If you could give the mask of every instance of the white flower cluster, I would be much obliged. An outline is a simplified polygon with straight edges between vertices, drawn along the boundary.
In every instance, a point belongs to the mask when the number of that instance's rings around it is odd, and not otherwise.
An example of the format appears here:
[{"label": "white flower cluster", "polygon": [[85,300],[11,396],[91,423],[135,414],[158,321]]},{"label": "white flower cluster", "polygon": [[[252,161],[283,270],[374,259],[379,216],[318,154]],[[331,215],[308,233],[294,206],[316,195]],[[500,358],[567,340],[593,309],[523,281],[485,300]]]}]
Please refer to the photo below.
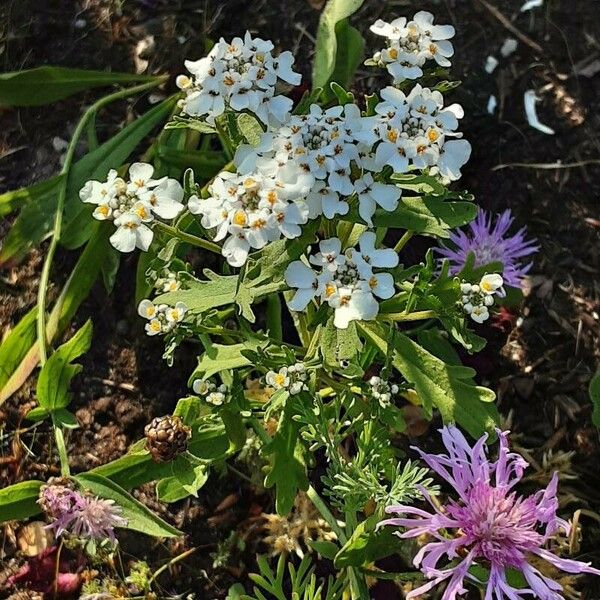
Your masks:
[{"label": "white flower cluster", "polygon": [[159,334],[165,334],[171,332],[183,319],[187,311],[187,307],[183,302],[179,302],[173,307],[163,304],[156,305],[150,299],[143,299],[138,306],[138,314],[149,321],[145,327],[148,336],[153,336]]},{"label": "white flower cluster", "polygon": [[290,395],[296,395],[303,391],[307,391],[308,389],[306,382],[308,378],[305,365],[300,361],[288,367],[281,367],[278,372],[270,371],[265,376],[265,383],[276,390],[283,389],[287,389]]},{"label": "white flower cluster", "polygon": [[406,173],[411,166],[419,169],[430,168],[432,174],[437,172],[452,181],[461,177],[460,169],[468,161],[471,151],[471,146],[467,140],[449,138],[458,138],[463,135],[456,131],[459,119],[463,117],[464,111],[460,105],[454,104],[444,108],[444,99],[442,93],[416,84],[408,95],[391,86],[385,88],[380,92],[384,101],[375,106],[378,117],[374,117],[374,129],[380,142],[377,146],[375,154],[375,164],[380,168],[388,164],[397,173]]},{"label": "white flower cluster", "polygon": [[192,214],[202,214],[201,225],[207,229],[216,228],[215,241],[226,239],[221,252],[231,266],[240,267],[246,262],[250,249],[260,249],[270,242],[285,237],[291,239],[301,235],[300,226],[308,221],[309,209],[303,200],[309,192],[312,179],[291,163],[280,167],[270,161],[259,161],[255,169],[246,174],[222,172],[216,177],[209,188],[210,198],[203,200],[194,195],[189,199],[188,208]]},{"label": "white flower cluster", "polygon": [[244,38],[235,38],[229,43],[222,38],[214,46],[206,57],[196,61],[186,61],[185,65],[192,76],[180,75],[176,80],[178,87],[185,91],[186,96],[181,102],[182,111],[191,116],[206,116],[207,122],[214,124],[215,118],[228,110],[239,111],[250,110],[266,125],[284,122],[293,106],[292,100],[282,95],[275,95],[276,84],[280,80],[295,86],[301,82],[301,75],[291,70],[295,59],[289,51],[283,52],[276,57],[272,56],[273,43],[259,38],[253,39],[247,31]]},{"label": "white flower cluster", "polygon": [[106,181],[102,182],[93,180],[86,183],[79,193],[80,199],[84,202],[96,205],[93,215],[97,220],[112,220],[117,229],[110,239],[111,245],[121,252],[132,252],[136,247],[147,252],[153,238],[153,232],[148,226],[154,219],[155,215],[164,219],[173,219],[184,209],[182,202],[184,194],[182,186],[174,179],[165,177],[158,179],[152,179],[154,171],[152,165],[143,163],[133,163],[129,170],[129,181],[120,178],[115,170],[110,171]]},{"label": "white flower cluster", "polygon": [[375,249],[376,236],[374,232],[367,231],[359,238],[359,250],[350,247],[343,254],[341,250],[342,245],[338,237],[320,241],[319,252],[309,258],[310,264],[320,268],[320,272],[300,260],[290,263],[285,273],[285,280],[290,287],[298,289],[287,305],[292,311],[303,311],[314,298],[327,303],[335,309],[334,320],[335,327],[346,329],[352,320],[374,320],[379,311],[379,304],[377,298],[386,299],[394,296],[394,279],[390,273],[374,273],[373,268],[392,268],[398,265],[399,257],[392,249]]},{"label": "white flower cluster", "polygon": [[181,288],[181,283],[178,278],[177,273],[165,269],[162,275],[155,280],[154,287],[158,292],[164,293],[176,291]]},{"label": "white flower cluster", "polygon": [[193,391],[197,394],[204,397],[206,402],[215,406],[220,406],[224,404],[226,397],[227,387],[224,383],[218,386],[213,382],[208,380],[196,379],[192,385]]},{"label": "white flower cluster", "polygon": [[464,311],[477,323],[482,323],[489,318],[489,309],[494,303],[494,295],[504,295],[503,284],[503,278],[498,274],[487,274],[482,277],[479,284],[471,284],[467,282],[461,283],[461,290],[462,296],[461,300]]},{"label": "white flower cluster", "polygon": [[323,214],[328,219],[349,213],[349,197],[357,193],[359,214],[370,226],[377,204],[387,211],[394,211],[402,192],[398,187],[375,181],[370,171],[380,171],[372,158],[373,145],[378,139],[371,119],[362,116],[358,106],[351,104],[324,109],[313,103],[307,115],[294,115],[277,131],[264,133],[258,147],[241,146],[236,154],[235,161],[239,169],[246,172],[252,171],[260,160],[267,160],[278,165],[294,164],[299,166],[305,174],[310,175],[310,192],[306,198],[311,219]]},{"label": "white flower cluster", "polygon": [[395,384],[390,384],[386,381],[382,380],[380,376],[374,376],[369,379],[369,384],[371,388],[370,392],[372,397],[378,401],[383,408],[390,405],[392,397],[398,394],[399,390],[399,386]]},{"label": "white flower cluster", "polygon": [[432,60],[442,67],[447,67],[451,65],[448,58],[454,55],[453,44],[447,40],[455,36],[455,28],[449,25],[433,25],[434,16],[430,13],[423,10],[414,15],[413,20],[409,21],[404,17],[396,19],[390,23],[378,19],[370,28],[373,33],[387,38],[387,46],[372,57],[366,64],[385,67],[392,76],[395,85],[407,79],[412,80],[422,77],[425,63]]}]

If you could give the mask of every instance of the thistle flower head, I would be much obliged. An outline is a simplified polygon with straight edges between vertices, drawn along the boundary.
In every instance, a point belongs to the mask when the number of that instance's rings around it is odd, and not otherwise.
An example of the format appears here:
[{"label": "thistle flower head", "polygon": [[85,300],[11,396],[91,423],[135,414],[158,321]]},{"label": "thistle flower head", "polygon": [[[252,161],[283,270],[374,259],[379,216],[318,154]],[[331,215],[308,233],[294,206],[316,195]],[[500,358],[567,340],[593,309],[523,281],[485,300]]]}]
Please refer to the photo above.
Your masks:
[{"label": "thistle flower head", "polygon": [[519,288],[523,278],[531,268],[531,263],[523,264],[523,258],[536,252],[539,247],[535,244],[535,240],[527,237],[525,226],[511,236],[508,232],[514,220],[509,208],[494,219],[490,213],[480,209],[475,220],[470,224],[468,231],[458,230],[450,235],[451,247],[444,246],[438,249],[439,253],[450,261],[450,273],[454,275],[462,270],[466,263],[469,253],[473,252],[475,259],[475,268],[498,261],[504,265],[502,276],[506,284],[511,287]]},{"label": "thistle flower head", "polygon": [[84,538],[102,540],[108,538],[113,544],[116,540],[113,527],[125,526],[128,522],[121,515],[121,509],[111,500],[104,499],[81,493],[63,485],[51,485],[41,487],[39,503],[51,520],[49,528],[54,530],[57,537],[66,532]]},{"label": "thistle flower head", "polygon": [[[583,562],[560,558],[544,548],[545,543],[560,530],[569,533],[570,525],[556,515],[558,504],[556,495],[558,478],[554,475],[547,488],[527,497],[518,496],[512,489],[521,479],[527,463],[519,454],[509,452],[506,432],[498,431],[500,446],[498,460],[492,461],[488,459],[485,434],[472,448],[457,427],[446,427],[440,432],[449,454],[433,455],[417,450],[426,464],[456,490],[459,498],[441,506],[434,503],[424,489],[422,493],[432,506],[432,512],[401,505],[387,507],[387,512],[411,516],[385,520],[381,524],[399,526],[406,529],[399,537],[408,538],[429,535],[436,539],[424,546],[415,557],[414,563],[430,581],[409,593],[406,600],[417,597],[444,581],[448,582],[442,600],[454,600],[466,592],[464,580],[479,581],[470,571],[475,564],[489,568],[485,600],[510,598],[516,600],[531,596],[547,600],[560,600],[562,588],[557,582],[542,574],[533,564],[539,558],[568,573],[592,573],[600,576],[600,571]],[[511,568],[521,571],[530,587],[521,589],[515,588],[508,582],[506,571]],[[452,562],[442,569],[437,565],[444,556]],[[443,532],[453,532],[450,538]]]}]

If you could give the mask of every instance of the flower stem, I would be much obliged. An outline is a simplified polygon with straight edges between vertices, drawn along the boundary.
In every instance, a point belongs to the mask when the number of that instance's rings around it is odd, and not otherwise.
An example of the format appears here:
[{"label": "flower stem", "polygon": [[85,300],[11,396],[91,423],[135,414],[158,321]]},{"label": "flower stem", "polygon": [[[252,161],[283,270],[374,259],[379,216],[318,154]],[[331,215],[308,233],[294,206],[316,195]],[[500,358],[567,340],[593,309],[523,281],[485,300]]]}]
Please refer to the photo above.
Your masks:
[{"label": "flower stem", "polygon": [[279,294],[269,294],[266,299],[266,311],[267,329],[270,337],[278,341],[282,341],[283,337],[282,324],[282,308]]},{"label": "flower stem", "polygon": [[396,244],[394,248],[395,253],[399,253],[413,236],[414,236],[414,232],[409,230],[407,230]]},{"label": "flower stem", "polygon": [[395,322],[406,321],[413,321],[424,320],[434,318],[437,316],[436,312],[433,310],[423,310],[409,313],[390,313],[380,315],[386,320],[390,320]]},{"label": "flower stem", "polygon": [[63,431],[60,425],[57,425],[53,418],[53,426],[61,470],[61,475],[64,477],[70,477],[70,470],[67,451],[63,433]]},{"label": "flower stem", "polygon": [[40,278],[37,303],[38,308],[37,315],[37,338],[39,351],[40,363],[43,366],[47,360],[46,309],[46,297],[51,267],[61,234],[64,208],[66,197],[68,181],[68,175],[71,169],[77,145],[89,121],[94,118],[97,112],[106,105],[116,101],[158,86],[165,81],[167,77],[157,77],[150,82],[115,92],[100,99],[88,108],[78,123],[69,143],[60,175],[61,179],[58,194],[52,235]]},{"label": "flower stem", "polygon": [[198,237],[161,222],[155,221],[154,228],[191,245],[205,249],[217,254],[221,255],[221,247],[213,242]]}]

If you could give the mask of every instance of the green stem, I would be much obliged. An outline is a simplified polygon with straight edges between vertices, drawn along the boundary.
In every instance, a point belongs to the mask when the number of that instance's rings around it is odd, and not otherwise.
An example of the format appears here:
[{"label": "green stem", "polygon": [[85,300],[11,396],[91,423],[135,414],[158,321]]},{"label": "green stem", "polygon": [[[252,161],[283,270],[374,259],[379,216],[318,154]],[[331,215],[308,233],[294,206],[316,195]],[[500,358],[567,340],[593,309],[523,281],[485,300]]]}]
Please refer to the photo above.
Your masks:
[{"label": "green stem", "polygon": [[266,312],[267,328],[270,337],[278,341],[282,341],[283,337],[282,324],[282,308],[279,294],[269,294],[266,299]]},{"label": "green stem", "polygon": [[389,320],[397,322],[404,321],[413,321],[424,320],[434,318],[437,316],[436,312],[433,310],[423,310],[421,311],[417,311],[410,313],[390,313],[381,315],[385,320]]},{"label": "green stem", "polygon": [[58,425],[57,425],[53,418],[53,426],[59,459],[61,468],[61,475],[64,477],[70,477],[70,470],[67,451],[62,428]]},{"label": "green stem", "polygon": [[64,208],[67,193],[68,177],[73,161],[76,147],[82,134],[85,130],[87,124],[101,108],[113,102],[155,87],[164,82],[167,77],[159,77],[150,82],[119,91],[102,98],[88,108],[78,123],[68,146],[63,166],[60,174],[62,178],[58,192],[57,204],[52,235],[40,278],[37,303],[38,307],[37,318],[37,336],[40,360],[40,365],[44,365],[47,359],[46,312],[46,296],[51,268],[61,234]]},{"label": "green stem", "polygon": [[396,244],[394,248],[395,253],[399,253],[413,236],[414,236],[414,232],[409,230],[407,230]]},{"label": "green stem", "polygon": [[154,228],[191,245],[205,249],[217,254],[221,255],[221,247],[216,244],[215,243],[184,232],[176,228],[161,222],[157,221],[154,224]]}]

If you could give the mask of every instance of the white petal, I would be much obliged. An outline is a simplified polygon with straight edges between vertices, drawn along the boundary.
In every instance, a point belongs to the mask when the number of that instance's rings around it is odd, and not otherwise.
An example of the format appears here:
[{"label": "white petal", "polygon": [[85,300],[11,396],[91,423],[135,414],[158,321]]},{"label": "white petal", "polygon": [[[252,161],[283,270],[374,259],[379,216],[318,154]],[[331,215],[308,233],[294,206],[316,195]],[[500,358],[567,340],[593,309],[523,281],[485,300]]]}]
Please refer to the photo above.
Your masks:
[{"label": "white petal", "polygon": [[121,252],[127,253],[133,251],[136,245],[136,235],[134,230],[126,227],[118,227],[114,234],[110,238],[110,242],[112,246]]},{"label": "white petal", "polygon": [[541,123],[538,118],[536,108],[536,104],[539,100],[534,90],[530,89],[524,93],[524,106],[527,119],[530,126],[548,135],[554,135],[555,131],[547,125]]},{"label": "white petal", "polygon": [[302,262],[298,260],[289,264],[284,275],[286,283],[291,287],[298,288],[311,288],[316,279],[314,271]]},{"label": "white petal", "polygon": [[130,180],[135,181],[139,180],[145,182],[151,179],[154,169],[152,165],[145,163],[138,163],[134,163],[130,166],[129,173]]},{"label": "white petal", "polygon": [[311,288],[302,288],[297,291],[294,296],[287,304],[290,310],[299,312],[304,310],[315,295],[315,290]]},{"label": "white petal", "polygon": [[136,233],[136,244],[139,249],[146,252],[150,246],[152,242],[153,238],[153,231],[149,228],[142,224],[137,228]]}]

